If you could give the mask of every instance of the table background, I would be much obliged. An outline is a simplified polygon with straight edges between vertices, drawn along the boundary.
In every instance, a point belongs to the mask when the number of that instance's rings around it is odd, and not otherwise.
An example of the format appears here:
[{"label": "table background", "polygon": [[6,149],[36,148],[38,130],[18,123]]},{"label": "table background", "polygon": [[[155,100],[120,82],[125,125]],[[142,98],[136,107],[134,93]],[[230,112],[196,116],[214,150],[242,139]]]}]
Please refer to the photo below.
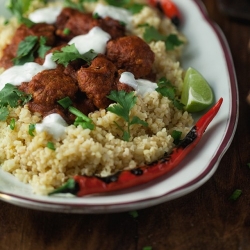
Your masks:
[{"label": "table background", "polygon": [[[240,100],[240,110],[238,127],[232,144],[222,159],[217,171],[210,180],[197,190],[184,197],[159,205],[138,211],[138,216],[134,217],[128,213],[104,214],[94,215],[64,214],[39,211],[22,208],[0,201],[0,250],[43,250],[62,250],[66,249],[97,250],[140,250],[147,246],[151,246],[153,250],[197,250],[223,250],[250,249],[250,169],[247,165],[250,160],[250,108],[246,101],[247,94],[250,89],[250,49],[249,45],[250,33],[250,24],[243,21],[229,18],[219,10],[217,0],[203,0],[210,17],[220,26],[228,41],[233,57],[238,80]],[[242,194],[238,200],[232,203],[228,198],[235,189],[242,189]]]}]

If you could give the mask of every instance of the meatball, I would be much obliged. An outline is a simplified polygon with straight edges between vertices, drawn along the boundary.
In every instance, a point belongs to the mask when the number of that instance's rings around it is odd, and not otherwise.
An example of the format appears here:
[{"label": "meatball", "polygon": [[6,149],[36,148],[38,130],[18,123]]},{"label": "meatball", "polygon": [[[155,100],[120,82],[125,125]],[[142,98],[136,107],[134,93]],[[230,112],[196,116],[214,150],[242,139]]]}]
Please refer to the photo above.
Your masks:
[{"label": "meatball", "polygon": [[2,58],[0,60],[0,67],[2,67],[6,69],[12,67],[14,62],[11,60],[17,56],[18,47],[21,41],[23,41],[26,37],[31,36],[38,36],[38,37],[42,36],[46,38],[46,45],[51,46],[53,46],[55,42],[55,27],[52,25],[47,24],[43,23],[39,23],[34,25],[30,28],[24,25],[21,25],[17,30],[10,44],[5,47],[7,48],[4,49]]},{"label": "meatball", "polygon": [[103,56],[98,56],[93,60],[91,65],[87,68],[82,67],[77,73],[77,77],[80,90],[86,93],[87,97],[93,101],[94,105],[98,108],[105,108],[112,102],[106,97],[110,92],[111,90],[116,89],[116,81],[117,69],[114,64],[107,59]]},{"label": "meatball", "polygon": [[[85,34],[89,32],[93,27],[98,26],[98,20],[93,18],[91,13],[84,13],[72,8],[64,8],[58,17],[57,16],[56,27],[57,27],[56,34],[63,39],[67,41],[71,40],[74,36]],[[63,31],[67,28],[69,31],[69,33],[66,33]]]},{"label": "meatball", "polygon": [[[63,39],[67,41],[71,40],[73,37],[84,34],[88,33],[92,28],[98,26],[106,32],[110,34],[113,39],[120,37],[125,35],[125,26],[120,23],[120,22],[109,17],[95,19],[91,13],[84,13],[74,9],[68,8],[64,8],[60,14],[57,18],[56,25],[57,29],[56,34]],[[69,31],[69,33],[64,33],[66,27]]]},{"label": "meatball", "polygon": [[65,75],[61,69],[45,70],[35,75],[29,83],[27,87],[27,92],[33,96],[33,102],[47,106],[52,106],[57,103],[57,101],[63,98],[69,96],[67,97],[73,98],[78,89],[77,85],[74,79],[69,76]]},{"label": "meatball", "polygon": [[118,69],[122,69],[130,72],[134,74],[135,78],[144,78],[151,73],[154,60],[154,54],[147,43],[146,43],[140,38],[136,36],[125,36],[116,39],[110,40],[107,44],[107,49],[106,54],[108,59],[112,61],[117,67]]}]

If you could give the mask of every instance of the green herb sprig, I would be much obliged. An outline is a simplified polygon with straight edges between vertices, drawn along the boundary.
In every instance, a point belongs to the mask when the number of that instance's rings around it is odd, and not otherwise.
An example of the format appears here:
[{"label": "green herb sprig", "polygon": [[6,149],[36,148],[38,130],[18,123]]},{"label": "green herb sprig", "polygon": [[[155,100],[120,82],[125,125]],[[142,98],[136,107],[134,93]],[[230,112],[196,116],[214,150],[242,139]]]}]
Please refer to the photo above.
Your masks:
[{"label": "green herb sprig", "polygon": [[125,141],[129,141],[130,137],[130,129],[131,125],[136,124],[140,124],[144,126],[148,126],[147,122],[143,121],[139,117],[135,116],[131,118],[130,116],[130,112],[136,103],[137,98],[134,94],[134,92],[130,92],[128,93],[122,90],[123,91],[111,91],[111,92],[107,97],[111,100],[112,100],[118,103],[112,105],[107,108],[107,110],[115,114],[124,119],[127,125],[127,129],[124,129],[116,123],[115,123],[117,126],[123,133],[122,139]]},{"label": "green herb sprig", "polygon": [[165,47],[167,51],[170,51],[175,49],[175,47],[177,47],[183,44],[183,43],[176,34],[164,35],[159,32],[156,28],[147,24],[143,24],[145,25],[141,25],[141,27],[145,27],[145,29],[143,35],[144,40],[148,43],[149,43],[153,41],[164,41],[165,43]]},{"label": "green herb sprig", "polygon": [[17,65],[22,65],[28,62],[33,62],[35,57],[36,52],[42,59],[43,59],[46,53],[51,47],[47,46],[46,45],[46,38],[42,36],[39,38],[36,36],[29,36],[24,39],[24,40],[20,42],[19,47],[18,45],[17,55],[13,60],[14,64]]},{"label": "green herb sprig", "polygon": [[76,108],[72,106],[73,103],[69,97],[66,97],[62,99],[57,102],[65,109],[68,109],[69,111],[70,112],[76,116],[76,118],[74,124],[76,126],[80,125],[82,128],[87,129],[93,130],[96,127],[91,119]]},{"label": "green herb sprig", "polygon": [[173,103],[176,108],[180,110],[183,110],[184,106],[176,97],[176,91],[175,87],[171,84],[171,82],[164,77],[162,77],[157,83],[158,87],[156,89],[157,92],[161,94],[161,95],[169,98]]},{"label": "green herb sprig", "polygon": [[129,0],[106,0],[106,2],[110,5],[121,8],[124,8],[128,10],[133,14],[139,13],[143,8],[145,5],[146,4],[134,3],[133,1]]},{"label": "green herb sprig", "polygon": [[9,106],[13,108],[24,105],[32,99],[32,95],[29,95],[21,91],[16,87],[11,84],[7,83],[4,88],[0,91],[0,119],[1,121],[5,121],[7,118],[9,114],[9,111],[8,106]]},{"label": "green herb sprig", "polygon": [[54,51],[52,56],[52,60],[58,63],[58,64],[62,64],[66,67],[69,63],[69,62],[73,61],[77,59],[81,59],[87,62],[88,63],[90,63],[98,54],[93,51],[95,50],[91,50],[81,55],[75,46],[75,44],[70,44],[72,45],[68,45],[62,48],[61,51]]},{"label": "green herb sprig", "polygon": [[6,5],[6,6],[11,12],[14,16],[16,16],[19,22],[24,24],[28,27],[30,27],[34,25],[34,23],[29,19],[25,17],[24,18],[24,14],[29,10],[30,5],[32,1],[33,0],[9,0]]}]

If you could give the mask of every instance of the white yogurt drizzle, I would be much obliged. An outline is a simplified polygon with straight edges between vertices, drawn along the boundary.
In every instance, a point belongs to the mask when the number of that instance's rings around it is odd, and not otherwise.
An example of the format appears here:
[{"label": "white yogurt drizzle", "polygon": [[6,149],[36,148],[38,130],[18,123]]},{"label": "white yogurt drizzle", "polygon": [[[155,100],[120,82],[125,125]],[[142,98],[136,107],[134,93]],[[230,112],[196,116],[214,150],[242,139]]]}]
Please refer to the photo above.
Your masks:
[{"label": "white yogurt drizzle", "polygon": [[42,22],[49,24],[53,24],[56,22],[57,16],[61,13],[62,9],[62,7],[58,7],[59,6],[55,7],[49,7],[38,9],[33,12],[29,14],[29,18],[32,22],[37,23],[44,23]]},{"label": "white yogurt drizzle", "polygon": [[41,132],[45,131],[50,134],[53,135],[54,139],[58,140],[63,138],[64,137],[66,128],[68,125],[64,119],[58,114],[56,113],[54,113],[47,116],[43,119],[42,123],[37,123],[36,126],[36,130],[37,132]]},{"label": "white yogurt drizzle", "polygon": [[11,67],[3,72],[0,76],[0,90],[2,90],[7,82],[15,86],[19,86],[23,82],[28,82],[32,80],[33,76],[34,76],[40,72],[47,69],[55,69],[57,66],[55,62],[51,60],[52,54],[48,54],[45,58],[44,64],[40,65],[34,62],[30,62],[23,64],[25,65],[15,66]]},{"label": "white yogurt drizzle", "polygon": [[135,79],[133,74],[130,72],[123,72],[120,77],[119,81],[122,83],[126,84],[134,88],[138,95],[144,96],[146,93],[150,93],[154,91],[157,87],[157,84],[148,80],[142,79]]},{"label": "white yogurt drizzle", "polygon": [[87,52],[92,49],[97,53],[99,53],[104,54],[106,51],[106,43],[110,40],[111,36],[106,32],[104,31],[99,27],[93,27],[88,33],[84,35],[80,35],[75,37],[69,41],[69,44],[75,44],[75,46],[81,55]]},{"label": "white yogurt drizzle", "polygon": [[110,17],[121,22],[125,23],[128,30],[131,30],[131,26],[132,14],[127,10],[122,8],[111,6],[100,4],[98,4],[95,9],[93,13],[103,18]]}]

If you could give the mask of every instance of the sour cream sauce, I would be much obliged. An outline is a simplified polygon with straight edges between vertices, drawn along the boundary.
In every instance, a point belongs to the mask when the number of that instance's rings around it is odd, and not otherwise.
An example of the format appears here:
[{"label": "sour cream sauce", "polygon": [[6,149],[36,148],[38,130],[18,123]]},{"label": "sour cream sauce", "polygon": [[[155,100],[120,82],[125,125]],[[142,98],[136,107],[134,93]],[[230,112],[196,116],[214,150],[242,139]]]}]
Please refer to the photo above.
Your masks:
[{"label": "sour cream sauce", "polygon": [[43,119],[42,123],[37,123],[36,126],[36,130],[37,132],[41,132],[45,131],[50,134],[53,135],[54,139],[58,140],[63,138],[63,137],[65,134],[65,130],[68,125],[64,119],[58,114],[56,113],[54,113],[47,116]]},{"label": "sour cream sauce", "polygon": [[128,30],[131,30],[131,24],[132,16],[131,12],[130,12],[125,9],[117,7],[100,4],[98,4],[95,9],[93,13],[94,13],[103,18],[110,17],[121,22],[125,23]]},{"label": "sour cream sauce", "polygon": [[56,22],[57,16],[61,13],[62,7],[48,7],[44,8],[38,9],[33,12],[29,14],[29,18],[32,22],[37,23],[41,23],[43,22],[49,24],[53,24]]},{"label": "sour cream sauce", "polygon": [[134,88],[138,95],[144,96],[146,93],[150,93],[154,91],[157,87],[157,84],[148,80],[142,79],[135,79],[133,74],[130,72],[123,72],[120,77],[119,81],[122,83],[126,84]]},{"label": "sour cream sauce", "polygon": [[51,58],[53,54],[49,54],[45,57],[45,61],[43,65],[40,65],[34,62],[25,63],[24,65],[16,66],[14,66],[4,71],[0,76],[0,90],[2,90],[7,82],[15,86],[19,86],[23,82],[28,82],[32,80],[33,76],[46,69],[55,69],[57,65],[56,64]]}]

